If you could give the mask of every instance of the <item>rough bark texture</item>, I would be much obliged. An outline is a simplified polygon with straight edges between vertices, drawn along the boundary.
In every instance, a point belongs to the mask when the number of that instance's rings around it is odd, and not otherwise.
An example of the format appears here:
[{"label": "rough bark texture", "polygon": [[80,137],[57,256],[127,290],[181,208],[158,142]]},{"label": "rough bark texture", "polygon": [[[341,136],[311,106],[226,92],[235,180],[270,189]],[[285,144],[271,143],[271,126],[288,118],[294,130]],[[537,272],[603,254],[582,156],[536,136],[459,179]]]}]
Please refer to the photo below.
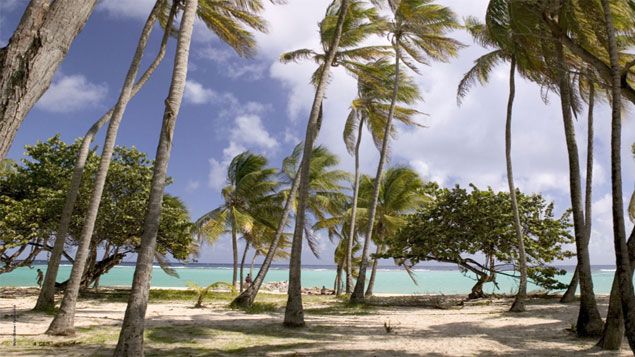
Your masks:
[{"label": "rough bark texture", "polygon": [[122,89],[118,102],[114,109],[106,137],[99,166],[95,180],[93,191],[89,204],[79,241],[79,245],[71,273],[70,281],[64,295],[59,313],[55,317],[47,330],[47,334],[58,335],[65,335],[74,334],[74,317],[77,298],[89,250],[94,227],[108,170],[116,140],[117,132],[124,112],[130,97],[141,59],[149,38],[159,10],[159,5],[157,2],[145,24]]},{"label": "rough bark texture", "polygon": [[[600,347],[605,350],[619,350],[622,344],[622,340],[625,333],[624,321],[624,317],[622,309],[618,277],[616,272],[612,285],[609,301],[609,306],[602,336],[597,344]],[[627,244],[631,266],[631,270],[632,272],[635,265],[635,229],[634,227],[628,240]]]},{"label": "rough bark texture", "polygon": [[616,273],[620,294],[626,334],[631,350],[635,351],[635,299],[631,266],[625,236],[624,209],[623,202],[621,159],[621,73],[616,36],[609,1],[602,0],[608,39],[612,78],[611,85],[611,107],[612,111],[611,130],[611,173],[613,225],[616,260]]},{"label": "rough bark texture", "polygon": [[364,301],[364,291],[365,287],[366,271],[368,263],[368,253],[370,244],[372,237],[375,218],[379,197],[381,180],[383,173],[383,168],[386,160],[394,110],[396,104],[399,87],[400,55],[399,50],[399,39],[396,37],[394,46],[395,52],[395,78],[390,106],[386,120],[386,126],[384,132],[377,171],[374,182],[373,196],[369,210],[368,225],[366,233],[358,275],[354,290],[350,298],[351,303],[358,303]]},{"label": "rough bark texture", "polygon": [[579,269],[577,265],[576,266],[573,276],[567,289],[563,295],[560,300],[561,303],[569,303],[575,301],[575,295],[578,287],[579,277]]},{"label": "rough bark texture", "polygon": [[505,143],[506,163],[507,177],[510,194],[514,225],[518,247],[518,262],[520,274],[519,288],[514,301],[510,309],[511,312],[521,312],[525,311],[525,301],[527,297],[527,266],[523,235],[521,226],[519,209],[516,194],[516,190],[514,182],[512,160],[511,154],[512,142],[512,138],[511,134],[513,105],[515,96],[515,83],[516,61],[514,57],[512,57],[510,69],[509,87],[509,96],[507,110],[505,136]]},{"label": "rough bark texture", "polygon": [[345,18],[349,4],[349,0],[341,0],[335,36],[329,48],[322,71],[320,74],[307,126],[302,158],[300,168],[300,179],[298,193],[298,199],[294,233],[291,249],[289,272],[288,300],[285,311],[284,326],[289,327],[301,327],[305,325],[302,303],[301,288],[301,256],[305,215],[305,209],[309,191],[309,173],[313,144],[319,130],[318,120],[329,77],[330,69],[338,49]]},{"label": "rough bark texture", "polygon": [[[47,311],[54,307],[54,302],[55,284],[64,247],[65,241],[67,236],[72,215],[79,192],[86,162],[90,151],[90,146],[99,130],[110,120],[114,111],[114,106],[93,124],[86,133],[82,141],[65,201],[61,217],[60,224],[52,252],[50,256],[44,281],[34,310]],[[165,29],[159,51],[155,58],[138,81],[134,85],[131,95],[131,99],[138,93],[160,64],[164,57],[169,36],[169,28]],[[176,6],[173,5],[168,20],[168,24],[171,24],[176,11]]]},{"label": "rough bark texture", "polygon": [[159,142],[157,149],[153,175],[142,237],[134,275],[132,288],[114,356],[143,356],[144,352],[143,346],[144,320],[147,307],[153,260],[155,254],[156,240],[159,227],[160,216],[168,165],[170,158],[173,134],[185,87],[192,31],[198,5],[198,0],[186,0],[179,31],[171,84],[166,102]]},{"label": "rough bark texture", "polygon": [[0,160],[4,159],[22,122],[36,102],[48,88],[57,69],[65,57],[72,43],[81,30],[94,9],[97,0],[68,0],[62,1],[32,0],[27,7],[18,26],[6,47],[0,49]]},{"label": "rough bark texture", "polygon": [[580,167],[575,132],[571,110],[569,79],[562,43],[558,38],[556,42],[558,61],[558,70],[560,95],[568,157],[569,169],[570,193],[573,215],[576,250],[579,270],[580,292],[580,308],[576,326],[577,333],[580,337],[587,336],[597,336],[601,334],[603,324],[598,310],[593,288],[590,261],[586,239],[585,226],[581,195],[581,188]]},{"label": "rough bark texture", "polygon": [[359,193],[360,169],[359,170],[360,162],[359,149],[360,149],[363,130],[364,121],[363,116],[359,123],[357,139],[355,147],[355,163],[353,189],[353,196],[351,210],[351,217],[347,244],[346,267],[346,294],[351,294],[353,287],[353,280],[352,269],[353,257],[352,252],[356,229],[356,223],[357,205]]},{"label": "rough bark texture", "polygon": [[[374,283],[376,278],[377,271],[378,259],[377,258],[373,258],[372,268],[371,270],[371,274],[366,292],[365,293],[365,297],[371,297],[373,294],[374,287]],[[382,249],[380,245],[378,245],[376,249],[376,254],[380,254]]]}]

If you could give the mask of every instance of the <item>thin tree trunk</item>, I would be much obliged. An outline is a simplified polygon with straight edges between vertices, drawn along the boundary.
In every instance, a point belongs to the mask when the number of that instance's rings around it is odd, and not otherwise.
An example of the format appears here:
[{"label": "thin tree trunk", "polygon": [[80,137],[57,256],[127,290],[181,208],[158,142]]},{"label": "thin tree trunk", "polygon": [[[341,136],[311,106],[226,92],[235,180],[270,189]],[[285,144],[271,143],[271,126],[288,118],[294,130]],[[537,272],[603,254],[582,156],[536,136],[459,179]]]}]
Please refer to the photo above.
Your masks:
[{"label": "thin tree trunk", "polygon": [[238,275],[238,253],[237,236],[237,232],[235,218],[232,213],[232,220],[231,225],[232,233],[231,231],[232,245],[233,270],[232,277],[232,284],[234,288],[238,288],[238,278],[237,273]]},{"label": "thin tree trunk", "polygon": [[143,346],[144,320],[147,307],[153,259],[155,254],[156,241],[159,225],[164,191],[171,150],[173,135],[185,87],[190,47],[194,22],[198,5],[198,0],[186,0],[179,30],[171,85],[168,96],[165,102],[165,110],[161,132],[156,155],[147,212],[133,280],[132,288],[114,356],[143,356],[144,352]]},{"label": "thin tree trunk", "polygon": [[255,252],[252,258],[250,265],[250,269],[249,274],[252,278],[253,281],[253,270],[255,262],[256,259],[259,254],[257,249]]},{"label": "thin tree trunk", "polygon": [[[622,344],[622,340],[625,333],[624,320],[624,316],[622,310],[621,299],[619,285],[619,281],[616,270],[610,294],[607,316],[602,336],[597,344],[599,346],[605,350],[619,350]],[[629,257],[632,272],[635,265],[635,229],[634,227],[627,242],[627,246],[629,253]]]},{"label": "thin tree trunk", "polygon": [[558,70],[560,94],[569,165],[570,194],[572,206],[577,256],[579,271],[580,293],[580,308],[576,325],[577,336],[600,336],[603,324],[598,309],[594,293],[589,254],[586,242],[586,236],[581,194],[581,184],[579,158],[571,110],[570,82],[564,55],[561,39],[557,39],[556,43],[558,60]]},{"label": "thin tree trunk", "polygon": [[620,294],[626,334],[631,350],[635,351],[635,301],[632,272],[625,236],[624,210],[622,184],[621,151],[621,72],[615,31],[609,1],[602,0],[607,32],[612,81],[611,86],[612,111],[611,130],[611,161],[612,205],[614,240],[616,259],[616,273]]},{"label": "thin tree trunk", "polygon": [[380,191],[379,190],[383,173],[383,168],[387,154],[393,116],[398,94],[399,86],[400,57],[399,42],[399,38],[396,37],[394,46],[395,54],[395,77],[391,102],[387,118],[386,123],[380,156],[374,183],[373,199],[372,199],[369,211],[367,232],[365,238],[359,270],[358,276],[354,290],[349,300],[354,303],[364,302],[364,295],[366,272],[368,261],[368,253],[372,235]]},{"label": "thin tree trunk", "polygon": [[507,109],[507,113],[505,135],[505,143],[507,178],[510,192],[510,196],[513,215],[515,232],[518,245],[518,251],[519,255],[518,260],[520,275],[519,287],[514,301],[510,309],[511,312],[521,312],[525,311],[525,301],[527,297],[527,266],[523,235],[521,227],[520,216],[516,194],[516,190],[514,182],[512,160],[511,154],[512,146],[512,120],[513,106],[515,94],[515,83],[516,59],[512,55],[509,83],[509,97]]},{"label": "thin tree trunk", "polygon": [[319,131],[318,120],[322,103],[325,93],[331,67],[338,49],[344,23],[350,0],[341,0],[335,36],[329,48],[322,72],[320,74],[307,127],[300,170],[297,210],[295,224],[294,234],[292,243],[289,270],[289,277],[288,298],[285,311],[284,326],[289,327],[301,327],[305,325],[302,303],[301,288],[301,257],[306,203],[309,189],[309,174],[313,143]]},{"label": "thin tree trunk", "polygon": [[258,273],[250,286],[231,302],[230,306],[247,307],[252,305],[275,256],[277,250],[282,240],[285,226],[292,208],[299,185],[299,172],[293,180],[289,195],[284,205],[282,216],[277,227],[274,239],[270,245],[269,249],[261,266]]},{"label": "thin tree trunk", "polygon": [[72,43],[83,27],[94,9],[97,0],[69,0],[63,1],[31,0],[24,13],[18,26],[6,47],[0,49],[0,161],[5,158],[20,126],[32,107],[48,88],[57,69],[64,59]]},{"label": "thin tree trunk", "polygon": [[336,274],[333,289],[334,290],[336,295],[340,295],[341,291],[341,277],[343,268],[341,263],[338,263],[336,267]]},{"label": "thin tree trunk", "polygon": [[243,275],[246,256],[249,248],[249,243],[250,242],[246,241],[240,265],[240,276],[239,291],[242,292],[244,287],[244,275]]},{"label": "thin tree trunk", "polygon": [[[34,310],[41,311],[48,311],[54,307],[55,284],[64,247],[76,201],[79,193],[85,166],[87,160],[90,152],[90,147],[97,133],[103,125],[110,121],[115,108],[113,107],[89,128],[82,141],[75,164],[74,169],[61,216],[60,225],[56,237],[53,249],[50,256],[44,281]],[[135,96],[154,72],[164,58],[170,31],[167,27],[163,36],[158,54],[132,89],[131,98]],[[167,24],[171,24],[176,12],[176,1],[171,10]]]},{"label": "thin tree trunk", "polygon": [[[371,270],[371,274],[368,285],[365,295],[365,297],[371,297],[373,294],[374,285],[376,277],[377,270],[378,260],[377,258],[373,258],[372,268]],[[380,254],[381,252],[381,247],[382,246],[378,245],[376,250],[376,254]]]},{"label": "thin tree trunk", "polygon": [[560,300],[561,303],[569,303],[574,301],[575,299],[575,294],[577,290],[578,286],[579,278],[579,268],[577,264],[573,275],[569,285],[566,291],[563,295]]},{"label": "thin tree trunk", "polygon": [[71,273],[69,284],[65,291],[60,310],[51,323],[46,333],[53,335],[74,335],[74,319],[76,303],[80,285],[84,270],[93,231],[113,151],[120,122],[131,95],[132,88],[137,74],[138,64],[141,60],[155,21],[160,8],[159,3],[156,3],[145,24],[129,70],[127,75],[118,101],[112,116],[106,137],[98,171],[95,179],[95,183],[79,241],[79,245]]},{"label": "thin tree trunk", "polygon": [[359,193],[360,169],[359,170],[360,162],[359,148],[360,149],[363,130],[364,119],[363,116],[360,120],[359,125],[357,139],[355,147],[355,169],[353,187],[353,195],[351,211],[351,219],[347,245],[346,266],[346,294],[351,294],[353,287],[353,281],[352,268],[353,256],[352,252],[355,235],[356,229],[355,231],[357,209],[357,205]]}]

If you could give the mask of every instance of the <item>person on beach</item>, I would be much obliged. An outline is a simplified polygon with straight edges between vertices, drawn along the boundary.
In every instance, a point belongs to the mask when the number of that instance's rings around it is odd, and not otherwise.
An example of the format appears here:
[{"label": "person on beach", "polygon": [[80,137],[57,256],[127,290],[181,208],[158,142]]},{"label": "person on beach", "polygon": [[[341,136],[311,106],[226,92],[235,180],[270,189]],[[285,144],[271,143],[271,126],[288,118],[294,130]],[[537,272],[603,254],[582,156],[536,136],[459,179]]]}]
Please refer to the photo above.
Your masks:
[{"label": "person on beach", "polygon": [[320,292],[321,295],[327,295],[327,290],[325,286],[323,284],[323,286]]},{"label": "person on beach", "polygon": [[40,288],[41,288],[44,276],[42,271],[40,270],[42,269],[37,269],[37,283]]},{"label": "person on beach", "polygon": [[245,283],[246,287],[248,287],[252,284],[252,280],[251,275],[252,274],[248,273],[245,279]]}]

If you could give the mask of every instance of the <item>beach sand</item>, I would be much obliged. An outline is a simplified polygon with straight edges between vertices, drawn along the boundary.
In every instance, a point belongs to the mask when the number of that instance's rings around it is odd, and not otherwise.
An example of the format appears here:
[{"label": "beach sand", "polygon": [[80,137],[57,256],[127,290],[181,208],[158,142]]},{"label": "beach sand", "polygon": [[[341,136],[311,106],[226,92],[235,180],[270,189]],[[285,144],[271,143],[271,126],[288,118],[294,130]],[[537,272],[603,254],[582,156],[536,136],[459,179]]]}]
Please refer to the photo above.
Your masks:
[{"label": "beach sand", "polygon": [[[507,313],[510,299],[488,299],[449,309],[409,306],[375,306],[350,308],[331,296],[304,296],[307,328],[290,330],[282,327],[284,295],[262,295],[258,306],[262,309],[248,312],[229,309],[227,299],[207,299],[205,308],[193,309],[193,300],[152,301],[148,308],[145,339],[146,356],[268,355],[319,356],[411,356],[428,355],[435,356],[514,355],[537,356],[594,355],[632,355],[625,341],[622,352],[603,352],[594,347],[596,339],[578,339],[569,330],[576,318],[576,304],[559,304],[556,299],[532,299],[526,312],[518,314]],[[126,306],[125,301],[111,301],[107,299],[85,298],[80,300],[76,317],[77,334],[73,337],[51,337],[43,334],[53,317],[47,314],[30,312],[36,301],[36,290],[0,290],[0,346],[2,355],[31,356],[110,356],[116,343],[120,324]],[[390,304],[404,302],[417,304],[425,300],[429,303],[431,297],[412,299],[397,297],[391,301],[381,297],[376,301]],[[17,309],[17,346],[12,348],[13,318],[13,304]],[[606,312],[607,297],[598,297],[602,314]],[[394,330],[387,334],[384,323],[392,325]]]}]

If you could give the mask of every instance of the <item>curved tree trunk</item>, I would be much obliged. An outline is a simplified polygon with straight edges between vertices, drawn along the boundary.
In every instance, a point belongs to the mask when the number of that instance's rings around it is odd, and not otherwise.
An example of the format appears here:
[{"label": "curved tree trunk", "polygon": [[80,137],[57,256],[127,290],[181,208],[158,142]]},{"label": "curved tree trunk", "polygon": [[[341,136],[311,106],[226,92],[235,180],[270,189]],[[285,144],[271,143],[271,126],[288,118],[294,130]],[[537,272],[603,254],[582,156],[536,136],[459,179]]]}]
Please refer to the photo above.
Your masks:
[{"label": "curved tree trunk", "polygon": [[300,168],[300,179],[298,193],[298,199],[294,233],[291,249],[291,253],[289,269],[289,279],[288,298],[285,311],[284,326],[289,327],[301,327],[305,325],[302,303],[301,288],[301,256],[305,215],[305,209],[309,191],[309,173],[313,144],[319,130],[318,119],[328,80],[331,66],[334,60],[339,44],[346,15],[349,5],[349,0],[341,0],[335,35],[330,45],[322,71],[319,77],[306,132],[302,158]]},{"label": "curved tree trunk", "polygon": [[6,47],[0,49],[0,161],[5,158],[20,126],[32,107],[48,88],[57,69],[64,59],[73,41],[82,29],[95,7],[96,0],[69,0],[63,1],[31,0]]},{"label": "curved tree trunk", "polygon": [[563,295],[560,300],[561,303],[569,303],[575,301],[575,295],[578,287],[579,277],[579,268],[577,264],[575,269],[571,280],[569,284],[567,289]]},{"label": "curved tree trunk", "polygon": [[399,86],[400,57],[399,46],[399,39],[397,38],[394,45],[395,55],[395,77],[391,102],[387,118],[386,123],[380,156],[374,183],[373,197],[369,211],[368,221],[368,225],[364,242],[358,276],[353,293],[351,294],[350,301],[354,303],[364,302],[364,295],[366,272],[368,261],[368,253],[373,231],[374,223],[380,193],[379,190],[383,173],[383,167],[386,160],[393,116],[398,94]]},{"label": "curved tree trunk", "polygon": [[106,137],[99,166],[96,177],[92,195],[89,204],[79,241],[79,245],[74,262],[68,287],[65,291],[60,310],[51,323],[46,333],[53,335],[74,335],[74,319],[76,303],[80,285],[84,270],[93,231],[108,171],[114,148],[119,125],[128,102],[130,98],[138,67],[160,8],[158,2],[154,7],[145,24],[129,70],[126,77],[120,96],[112,116]]},{"label": "curved tree trunk", "polygon": [[243,276],[244,270],[244,266],[246,258],[247,253],[249,248],[249,243],[247,240],[245,246],[243,253],[240,265],[240,281],[239,286],[240,290],[238,291],[242,292],[244,287],[244,274]]},{"label": "curved tree trunk", "polygon": [[[606,350],[620,350],[622,343],[622,339],[625,333],[624,320],[622,309],[617,270],[612,285],[609,301],[609,306],[602,336],[597,345]],[[631,272],[635,266],[635,229],[634,227],[627,242],[627,246],[629,253],[629,258],[631,265]]]},{"label": "curved tree trunk", "polygon": [[576,325],[577,336],[597,336],[601,334],[603,325],[593,290],[593,285],[588,248],[586,244],[586,234],[581,195],[581,183],[579,159],[571,108],[570,82],[561,39],[557,39],[556,43],[559,66],[558,70],[560,94],[569,165],[570,194],[572,206],[577,256],[579,271],[580,293],[580,308]]},{"label": "curved tree trunk", "polygon": [[512,138],[511,134],[513,105],[515,94],[515,82],[516,60],[512,55],[509,83],[510,87],[508,104],[507,109],[507,114],[505,136],[506,167],[507,171],[507,176],[510,194],[516,237],[518,244],[518,260],[520,275],[519,287],[514,301],[510,309],[511,312],[521,312],[525,311],[525,301],[527,298],[527,266],[524,243],[524,239],[521,226],[520,217],[513,174],[512,157],[511,158]]},{"label": "curved tree trunk", "polygon": [[143,348],[144,320],[147,307],[152,268],[160,219],[163,196],[171,150],[173,134],[185,87],[191,39],[194,22],[198,5],[198,0],[186,0],[179,30],[171,84],[168,96],[165,102],[165,109],[160,137],[157,149],[153,175],[141,243],[138,251],[138,255],[131,292],[114,356],[143,356],[144,352]]},{"label": "curved tree trunk", "polygon": [[[62,212],[59,229],[55,241],[53,249],[50,256],[44,281],[34,310],[47,311],[54,307],[55,284],[64,247],[65,242],[76,201],[78,196],[86,162],[90,151],[90,147],[97,133],[103,125],[110,121],[115,108],[112,108],[89,128],[82,141],[75,164],[74,169]],[[170,30],[166,28],[162,40],[158,54],[132,89],[131,99],[137,94],[157,68],[164,58]],[[171,24],[176,12],[176,1],[171,10],[167,23]]]},{"label": "curved tree trunk", "polygon": [[360,169],[359,170],[360,162],[359,148],[360,149],[363,130],[364,119],[363,116],[360,120],[359,125],[357,139],[355,147],[355,167],[353,187],[353,194],[351,210],[351,215],[350,226],[347,245],[346,264],[346,293],[349,294],[352,292],[353,286],[352,264],[353,260],[352,249],[353,251],[353,244],[355,236],[357,205],[359,193]]},{"label": "curved tree trunk", "polygon": [[252,258],[250,265],[250,269],[249,274],[252,278],[253,280],[253,270],[255,262],[255,261],[259,254],[257,249],[255,252]]},{"label": "curved tree trunk", "polygon": [[612,79],[611,88],[612,109],[611,132],[611,161],[612,205],[614,240],[616,259],[616,270],[626,334],[631,350],[635,351],[635,301],[632,272],[625,235],[624,210],[622,192],[621,147],[621,72],[616,37],[609,1],[601,0],[604,13],[608,40]]},{"label": "curved tree trunk", "polygon": [[[376,277],[377,270],[378,260],[377,258],[373,258],[372,268],[371,270],[371,274],[366,292],[365,293],[365,297],[371,297],[373,294],[374,284]],[[376,254],[380,254],[382,250],[382,246],[378,245],[376,250]]]},{"label": "curved tree trunk", "polygon": [[232,280],[232,284],[234,288],[238,288],[238,251],[237,236],[237,232],[235,218],[232,213],[232,220],[231,225],[232,225],[231,229],[232,229],[231,235],[232,241],[232,249],[233,267]]},{"label": "curved tree trunk", "polygon": [[281,218],[278,225],[274,239],[271,244],[263,262],[256,276],[253,280],[252,284],[230,303],[231,306],[248,307],[252,305],[275,256],[275,254],[282,240],[285,226],[289,215],[292,209],[293,203],[298,190],[300,173],[299,172],[293,180],[289,195],[286,201]]}]

